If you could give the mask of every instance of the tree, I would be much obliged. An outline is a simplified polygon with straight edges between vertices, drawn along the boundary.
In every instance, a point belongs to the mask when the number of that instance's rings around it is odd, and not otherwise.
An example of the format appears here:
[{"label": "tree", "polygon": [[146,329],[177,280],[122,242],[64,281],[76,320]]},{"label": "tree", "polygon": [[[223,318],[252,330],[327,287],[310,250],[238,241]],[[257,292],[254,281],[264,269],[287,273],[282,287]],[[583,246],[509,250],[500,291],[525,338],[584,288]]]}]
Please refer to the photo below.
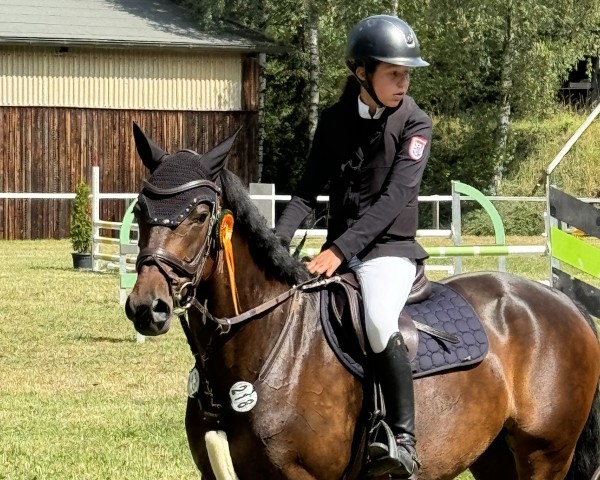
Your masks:
[{"label": "tree", "polygon": [[597,25],[600,20],[600,5],[594,0],[575,2],[568,0],[479,0],[475,2],[463,2],[459,0],[438,0],[425,2],[403,2],[398,13],[414,25],[432,67],[420,73],[413,87],[413,93],[425,102],[425,108],[446,117],[474,116],[482,118],[481,124],[487,124],[492,118],[495,123],[493,147],[490,151],[496,178],[496,191],[500,188],[504,168],[511,161],[514,152],[509,151],[510,121],[515,118],[544,115],[554,111],[556,107],[556,94],[570,69],[580,58],[597,53],[599,40]]},{"label": "tree", "polygon": [[458,0],[362,0],[305,0],[301,2],[263,0],[244,4],[239,0],[179,0],[192,9],[206,28],[233,22],[259,31],[288,47],[287,53],[268,56],[265,72],[267,82],[264,115],[265,128],[263,180],[275,182],[279,191],[290,192],[303,168],[319,108],[335,102],[348,72],[344,64],[344,49],[347,32],[360,19],[372,14],[395,13],[413,26],[420,41],[423,57],[431,63],[431,67],[415,70],[410,92],[422,107],[434,117],[435,132],[431,163],[424,180],[424,191],[431,193],[441,193],[449,188],[449,179],[473,179],[475,187],[499,191],[505,171],[517,157],[510,126],[513,120],[550,114],[556,109],[556,94],[571,67],[580,59],[597,54],[599,45],[600,3],[595,0],[476,0],[469,2]]}]

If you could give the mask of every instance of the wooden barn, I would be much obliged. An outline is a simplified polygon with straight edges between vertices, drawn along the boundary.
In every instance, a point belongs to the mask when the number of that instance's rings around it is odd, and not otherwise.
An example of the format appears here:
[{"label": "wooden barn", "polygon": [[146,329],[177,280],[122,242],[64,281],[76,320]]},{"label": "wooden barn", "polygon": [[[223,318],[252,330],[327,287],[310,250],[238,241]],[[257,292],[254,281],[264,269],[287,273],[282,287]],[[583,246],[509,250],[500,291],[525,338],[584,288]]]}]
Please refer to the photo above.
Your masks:
[{"label": "wooden barn", "polygon": [[[0,192],[71,193],[80,181],[91,182],[91,164],[96,158],[101,168],[101,192],[137,192],[146,173],[136,155],[131,130],[132,121],[136,121],[148,134],[167,149],[190,148],[202,152],[220,142],[242,125],[243,129],[227,165],[246,182],[256,181],[258,173],[258,54],[275,48],[268,41],[231,33],[207,34],[199,31],[187,12],[168,0],[0,0]],[[63,238],[68,236],[70,200],[0,199],[0,239]],[[125,206],[116,202],[103,202],[102,219],[119,221]]]}]

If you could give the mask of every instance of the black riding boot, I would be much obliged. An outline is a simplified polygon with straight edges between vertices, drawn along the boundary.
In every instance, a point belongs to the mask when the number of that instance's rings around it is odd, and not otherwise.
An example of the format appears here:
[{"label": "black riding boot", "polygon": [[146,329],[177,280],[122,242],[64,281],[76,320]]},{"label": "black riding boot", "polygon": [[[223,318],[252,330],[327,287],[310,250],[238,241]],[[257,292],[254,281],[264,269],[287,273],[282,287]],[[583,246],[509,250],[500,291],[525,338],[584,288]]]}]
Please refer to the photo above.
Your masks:
[{"label": "black riding boot", "polygon": [[412,371],[406,346],[400,333],[395,333],[390,339],[384,351],[373,355],[373,364],[375,375],[381,386],[385,404],[386,412],[385,421],[391,429],[395,437],[397,447],[384,456],[373,460],[368,466],[368,475],[373,477],[385,474],[389,474],[394,478],[416,479],[420,465],[416,456],[414,426],[415,422],[414,403],[414,395]]}]

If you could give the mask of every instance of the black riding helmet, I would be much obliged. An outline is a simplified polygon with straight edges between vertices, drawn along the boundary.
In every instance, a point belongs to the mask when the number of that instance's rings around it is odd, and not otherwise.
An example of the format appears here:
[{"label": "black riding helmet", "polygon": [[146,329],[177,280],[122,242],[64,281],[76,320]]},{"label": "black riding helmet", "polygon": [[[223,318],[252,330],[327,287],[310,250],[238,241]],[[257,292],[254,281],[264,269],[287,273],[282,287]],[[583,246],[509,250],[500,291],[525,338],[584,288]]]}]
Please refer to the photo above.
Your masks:
[{"label": "black riding helmet", "polygon": [[[380,106],[384,106],[378,99],[370,82],[369,75],[374,71],[377,64],[381,62],[410,67],[424,67],[430,65],[420,57],[420,48],[416,35],[410,26],[402,20],[394,16],[384,15],[375,15],[364,19],[357,23],[348,35],[346,53],[346,64],[360,83]],[[366,80],[362,80],[356,76],[356,69],[360,66],[364,67],[367,74]]]}]

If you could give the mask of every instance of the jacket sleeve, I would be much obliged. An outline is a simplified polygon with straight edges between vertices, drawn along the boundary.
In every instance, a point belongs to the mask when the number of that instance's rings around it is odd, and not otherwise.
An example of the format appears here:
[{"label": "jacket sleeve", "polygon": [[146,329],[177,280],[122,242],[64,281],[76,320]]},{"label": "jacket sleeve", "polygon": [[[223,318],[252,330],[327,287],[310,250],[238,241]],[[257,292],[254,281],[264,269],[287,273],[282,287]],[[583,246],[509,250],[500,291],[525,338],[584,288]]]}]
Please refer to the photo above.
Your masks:
[{"label": "jacket sleeve", "polygon": [[324,110],[316,129],[305,172],[299,183],[295,192],[276,223],[275,232],[283,241],[289,244],[295,232],[311,211],[315,208],[317,201],[317,196],[321,193],[329,178],[329,168],[327,163],[328,153],[328,111]]},{"label": "jacket sleeve", "polygon": [[374,240],[390,225],[412,198],[418,196],[424,169],[429,156],[432,136],[432,126],[431,119],[419,109],[415,115],[407,120],[391,170],[378,198],[358,220],[358,221],[333,242],[348,260],[359,253]]}]

